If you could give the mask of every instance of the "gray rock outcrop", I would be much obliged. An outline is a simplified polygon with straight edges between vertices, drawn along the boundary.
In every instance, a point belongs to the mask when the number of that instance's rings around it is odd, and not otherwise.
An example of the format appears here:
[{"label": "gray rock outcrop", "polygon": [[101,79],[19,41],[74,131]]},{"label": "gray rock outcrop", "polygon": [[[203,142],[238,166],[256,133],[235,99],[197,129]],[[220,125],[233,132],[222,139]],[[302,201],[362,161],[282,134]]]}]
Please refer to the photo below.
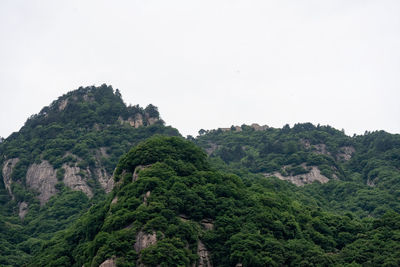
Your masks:
[{"label": "gray rock outcrop", "polygon": [[111,192],[114,186],[114,180],[112,176],[108,174],[104,168],[97,168],[96,170],[95,168],[94,174],[95,176],[106,193],[107,193]]},{"label": "gray rock outcrop", "polygon": [[340,160],[349,161],[352,157],[352,156],[355,152],[355,148],[352,146],[345,146],[340,148],[340,153],[337,154],[337,159]]},{"label": "gray rock outcrop", "polygon": [[112,201],[111,204],[117,204],[118,202],[118,198],[119,197],[115,196]]},{"label": "gray rock outcrop", "polygon": [[12,199],[14,199],[14,194],[13,196],[11,188],[12,180],[11,175],[13,170],[15,166],[19,161],[19,159],[17,158],[13,158],[5,161],[3,167],[2,171],[3,179],[5,187],[10,195],[11,195]]},{"label": "gray rock outcrop", "polygon": [[65,109],[68,103],[68,99],[65,99],[61,101],[58,107],[59,111],[61,111]]},{"label": "gray rock outcrop", "polygon": [[20,203],[19,204],[19,214],[18,214],[20,219],[23,220],[28,211],[28,203],[26,202],[22,202]]},{"label": "gray rock outcrop", "polygon": [[39,192],[38,198],[40,201],[41,205],[45,204],[49,200],[51,196],[56,195],[57,191],[55,187],[58,181],[57,180],[56,173],[54,169],[51,164],[47,161],[43,161],[39,164],[33,163],[28,169],[26,176],[26,183],[28,187],[35,190]]},{"label": "gray rock outcrop", "polygon": [[264,131],[268,129],[269,127],[268,125],[264,125],[260,126],[259,124],[255,123],[251,124],[250,127],[251,127],[256,131]]},{"label": "gray rock outcrop", "polygon": [[142,126],[148,125],[152,125],[156,123],[156,122],[160,120],[157,118],[150,117],[146,114],[145,118],[143,118],[143,115],[139,113],[137,113],[134,117],[130,117],[126,120],[125,120],[121,117],[117,118],[120,122],[122,124],[126,123],[135,128],[138,128]]},{"label": "gray rock outcrop", "polygon": [[149,165],[139,165],[136,167],[132,176],[132,182],[138,181],[137,180],[139,177],[139,172],[144,169],[150,166],[151,166],[151,164]]},{"label": "gray rock outcrop", "polygon": [[216,144],[211,142],[208,142],[209,147],[205,149],[207,154],[210,155],[218,149],[220,147]]},{"label": "gray rock outcrop", "polygon": [[143,202],[146,206],[148,204],[147,201],[151,194],[151,191],[147,191],[143,198]]},{"label": "gray rock outcrop", "polygon": [[326,144],[316,144],[311,146],[315,153],[317,154],[330,155],[330,153],[327,149],[327,148]]},{"label": "gray rock outcrop", "polygon": [[156,122],[160,120],[158,118],[154,118],[150,117],[149,119],[148,117],[148,125],[152,125],[156,123]]},{"label": "gray rock outcrop", "polygon": [[134,121],[134,125],[131,124],[131,126],[135,127],[136,128],[137,128],[144,125],[143,118],[143,116],[139,113],[135,115]]},{"label": "gray rock outcrop", "polygon": [[197,253],[199,257],[197,265],[199,267],[211,267],[213,266],[211,260],[210,254],[209,252],[203,243],[199,240],[197,246]]},{"label": "gray rock outcrop", "polygon": [[73,190],[77,191],[81,191],[87,195],[90,199],[93,195],[93,193],[91,189],[81,175],[81,169],[78,167],[72,167],[66,164],[63,164],[62,168],[64,168],[65,172],[63,180],[64,184]]},{"label": "gray rock outcrop", "polygon": [[114,267],[118,266],[116,264],[116,260],[114,258],[108,259],[98,266],[101,267]]},{"label": "gray rock outcrop", "polygon": [[213,220],[209,219],[202,219],[204,220],[200,220],[202,221],[200,222],[203,227],[207,230],[212,230],[214,229],[214,225]]},{"label": "gray rock outcrop", "polygon": [[304,186],[305,184],[309,184],[314,182],[317,181],[321,183],[326,183],[330,180],[327,177],[321,174],[319,169],[315,166],[311,166],[311,171],[310,169],[309,173],[296,175],[292,176],[284,176],[280,173],[279,172],[269,173],[263,175],[267,177],[274,176],[281,180],[285,180],[290,182],[296,185],[297,186]]},{"label": "gray rock outcrop", "polygon": [[136,237],[136,241],[134,245],[134,248],[137,253],[138,253],[142,250],[156,243],[157,241],[156,233],[154,232],[151,233],[151,234],[143,232],[144,231],[139,231],[139,232]]}]

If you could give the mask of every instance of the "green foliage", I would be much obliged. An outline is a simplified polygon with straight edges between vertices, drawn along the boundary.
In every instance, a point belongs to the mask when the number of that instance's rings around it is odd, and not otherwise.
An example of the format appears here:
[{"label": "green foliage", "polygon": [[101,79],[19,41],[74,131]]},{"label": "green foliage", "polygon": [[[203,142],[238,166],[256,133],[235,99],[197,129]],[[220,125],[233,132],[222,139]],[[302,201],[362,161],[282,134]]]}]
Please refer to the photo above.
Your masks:
[{"label": "green foliage", "polygon": [[[66,228],[83,212],[90,206],[89,202],[95,203],[104,198],[105,193],[96,177],[99,169],[105,175],[111,176],[120,157],[134,145],[154,134],[179,135],[178,131],[171,127],[164,127],[156,106],[150,105],[144,109],[138,106],[126,106],[123,102],[119,93],[115,92],[111,86],[103,85],[99,87],[92,86],[72,91],[61,97],[49,106],[42,109],[40,113],[30,117],[18,133],[14,133],[0,144],[0,164],[4,163],[6,159],[18,158],[19,160],[12,172],[12,183],[11,188],[14,196],[14,200],[10,198],[5,188],[0,188],[0,197],[3,207],[0,211],[0,215],[8,218],[12,217],[18,227],[22,226],[21,237],[17,239],[10,239],[6,246],[13,250],[5,250],[3,260],[0,265],[20,265],[29,258],[30,251],[37,251],[38,243],[28,242],[28,238],[34,238],[42,242],[52,237],[56,232]],[[39,164],[44,160],[48,161],[56,171],[56,175],[59,182],[55,188],[60,192],[55,196],[44,206],[40,207],[36,197],[37,193],[30,189],[25,180],[29,166],[35,163]],[[91,188],[95,196],[90,201],[80,192],[70,192],[62,184],[65,172],[64,165],[79,167],[81,176]],[[23,222],[15,217],[18,212],[18,204],[23,201],[27,202],[29,211]],[[131,126],[128,121],[137,118],[143,118],[143,127],[136,128]],[[61,256],[53,262],[69,265],[69,261]],[[13,227],[7,224],[4,228],[4,233],[12,232]],[[150,125],[150,119],[152,123],[158,119],[157,123]],[[19,254],[24,255],[20,257],[14,256]],[[22,260],[17,264],[18,259]]]},{"label": "green foliage", "polygon": [[[303,191],[285,182],[245,173],[243,177],[212,170],[207,163],[204,153],[191,143],[180,138],[155,136],[135,147],[121,159],[118,165],[118,178],[123,181],[106,200],[93,207],[69,228],[44,245],[33,261],[32,266],[46,263],[49,267],[67,263],[73,266],[97,266],[107,259],[115,257],[121,266],[134,266],[140,263],[150,266],[189,266],[198,260],[197,250],[201,240],[210,252],[214,266],[231,266],[241,262],[245,266],[336,266],[350,264],[396,265],[400,258],[397,244],[399,215],[393,211],[378,219],[358,219],[351,214],[339,215],[320,210],[318,203],[307,199]],[[139,251],[134,250],[138,237],[146,235],[156,237],[157,241]],[[371,249],[377,242],[382,246],[381,252],[383,256],[377,256]],[[213,228],[205,228],[204,221],[212,222]],[[133,182],[132,175],[136,168],[136,177]]]},{"label": "green foliage", "polygon": [[[400,136],[381,131],[350,137],[329,126],[315,126],[309,123],[257,131],[253,127],[244,125],[238,130],[234,127],[227,131],[218,130],[210,131],[200,130],[198,138],[189,137],[190,142],[178,137],[179,133],[173,128],[164,126],[157,108],[151,104],[144,108],[124,105],[118,90],[114,91],[110,86],[80,88],[63,96],[29,119],[21,130],[0,143],[1,164],[12,158],[19,159],[12,173],[12,190],[14,199],[9,196],[4,184],[0,184],[0,266],[98,266],[107,259],[115,259],[119,266],[191,266],[199,261],[198,249],[205,244],[214,266],[234,266],[240,262],[244,266],[400,266],[400,203]],[[58,194],[41,207],[36,194],[27,187],[25,179],[28,168],[33,163],[39,164],[45,159],[56,169]],[[287,182],[268,177],[276,171],[285,176],[294,176],[308,173],[314,167],[331,180],[325,184],[316,183],[299,188]],[[66,165],[79,167],[81,175],[92,188],[95,195],[91,200],[84,193],[68,189],[62,182]],[[109,195],[105,195],[98,182],[89,174],[98,169],[114,175],[116,186]],[[23,221],[17,217],[18,205],[24,201],[29,203],[29,210]],[[139,251],[137,242],[140,237],[151,241]],[[135,118],[142,118],[144,127],[131,127]],[[198,146],[202,147],[210,154],[209,158]]]},{"label": "green foliage", "polygon": [[326,184],[314,184],[305,186],[303,191],[311,198],[316,199],[321,207],[330,211],[339,213],[354,212],[359,217],[372,216],[380,216],[391,209],[400,213],[400,204],[398,200],[400,196],[400,135],[393,135],[380,131],[359,136],[349,137],[342,132],[328,126],[315,126],[309,123],[296,124],[291,128],[287,125],[281,129],[269,128],[263,131],[257,131],[250,127],[242,127],[244,131],[238,131],[234,128],[230,131],[220,131],[216,130],[205,132],[194,140],[198,145],[209,151],[212,162],[216,168],[244,173],[249,172],[262,174],[269,176],[278,171],[284,176],[294,176],[308,173],[312,166],[317,167],[321,174],[332,180]]},{"label": "green foliage", "polygon": [[185,243],[178,238],[173,238],[171,239],[167,238],[161,240],[155,245],[150,247],[143,250],[141,254],[141,262],[148,266],[178,266],[189,266],[190,262],[196,257],[190,250],[185,248]]},{"label": "green foliage", "polygon": [[[176,162],[175,168],[183,172],[183,168],[188,168],[184,165],[190,164],[194,167],[200,170],[204,170],[208,168],[208,164],[206,160],[206,154],[192,143],[186,142],[179,138],[173,137],[166,138],[158,135],[156,138],[152,138],[134,148],[125,155],[121,160],[117,166],[115,173],[117,178],[124,170],[132,173],[138,165],[146,166],[161,161],[169,161]],[[184,164],[180,163],[178,161],[185,161]]]}]

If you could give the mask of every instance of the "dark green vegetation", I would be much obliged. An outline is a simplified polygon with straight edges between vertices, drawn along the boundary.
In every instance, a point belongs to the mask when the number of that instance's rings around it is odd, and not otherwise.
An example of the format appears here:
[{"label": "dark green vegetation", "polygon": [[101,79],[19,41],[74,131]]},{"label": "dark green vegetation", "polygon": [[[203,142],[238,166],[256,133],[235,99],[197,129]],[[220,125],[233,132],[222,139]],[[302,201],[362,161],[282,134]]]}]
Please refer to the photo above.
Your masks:
[{"label": "dark green vegetation", "polygon": [[242,126],[242,131],[226,131],[216,130],[200,136],[196,140],[197,144],[209,151],[211,160],[221,168],[239,173],[245,173],[250,172],[269,176],[278,171],[285,177],[308,173],[311,166],[317,167],[322,175],[330,179],[330,182],[322,185],[318,182],[301,189],[302,193],[308,193],[310,197],[318,200],[319,206],[325,209],[343,214],[350,211],[361,217],[370,216],[382,216],[386,211],[393,210],[400,213],[400,135],[394,135],[381,131],[371,133],[367,132],[363,135],[351,137],[347,136],[342,132],[328,126],[315,126],[309,123],[297,124],[292,127],[286,126],[281,129],[269,128],[260,132],[248,126]]},{"label": "dark green vegetation", "polygon": [[[15,158],[19,160],[10,174],[12,197],[8,194],[4,182],[0,183],[0,201],[1,205],[0,216],[0,266],[11,265],[16,266],[25,261],[39,248],[42,241],[50,238],[58,231],[66,227],[76,220],[81,213],[105,197],[105,193],[96,174],[100,171],[107,177],[111,177],[120,156],[127,152],[132,146],[154,134],[179,135],[176,129],[164,126],[164,122],[160,118],[157,108],[152,105],[142,108],[138,106],[125,106],[118,91],[109,86],[103,85],[99,87],[91,87],[81,88],[64,95],[47,107],[43,108],[39,114],[30,117],[20,131],[12,134],[4,142],[0,143],[0,166],[5,167],[7,161]],[[27,170],[33,164],[39,164],[44,161],[49,162],[56,175],[58,182],[55,187],[57,194],[41,205],[37,197],[51,186],[41,186],[49,181],[38,182],[39,186],[32,185],[27,183]],[[63,183],[66,165],[79,170],[79,174],[85,185],[92,193],[93,197],[89,199],[85,194],[79,191],[73,191]],[[17,216],[19,207],[23,202],[28,203],[28,212],[23,221]],[[2,182],[4,173],[0,171]]]},{"label": "dark green vegetation", "polygon": [[[97,266],[106,261],[122,266],[190,266],[212,262],[214,266],[234,266],[240,263],[244,266],[400,266],[400,136],[380,131],[351,137],[329,126],[316,126],[306,123],[280,129],[246,126],[208,131],[201,130],[201,136],[184,140],[174,128],[164,126],[156,107],[151,105],[145,108],[124,105],[118,90],[104,86],[80,88],[61,97],[25,123],[23,128],[0,143],[0,175],[4,183],[0,183],[0,266]],[[292,181],[301,187],[271,176]]]},{"label": "dark green vegetation", "polygon": [[[400,217],[396,212],[388,213],[379,219],[358,219],[350,214],[338,215],[323,211],[313,203],[305,204],[307,200],[292,186],[283,181],[250,175],[245,180],[236,175],[217,171],[209,165],[205,154],[192,143],[176,137],[154,137],[134,148],[120,160],[115,175],[118,185],[106,200],[94,206],[71,227],[58,235],[45,245],[31,266],[97,266],[107,259],[116,258],[118,266],[136,266],[139,262],[149,266],[187,266],[199,260],[196,252],[201,241],[209,249],[214,266],[234,266],[238,263],[248,266],[320,266],[358,264],[396,266],[400,263],[399,247]],[[139,251],[133,249],[139,235],[156,235],[157,242]],[[205,222],[214,225],[210,228],[205,227]]]}]

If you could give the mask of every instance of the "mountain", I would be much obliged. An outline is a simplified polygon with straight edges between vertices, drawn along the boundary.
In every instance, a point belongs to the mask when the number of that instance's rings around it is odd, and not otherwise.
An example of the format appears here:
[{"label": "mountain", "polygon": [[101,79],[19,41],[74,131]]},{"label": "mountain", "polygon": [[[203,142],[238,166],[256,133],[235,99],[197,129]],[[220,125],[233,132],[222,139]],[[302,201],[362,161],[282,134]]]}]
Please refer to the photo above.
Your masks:
[{"label": "mountain", "polygon": [[[125,105],[118,90],[114,90],[111,86],[103,85],[99,87],[81,87],[62,96],[36,114],[30,117],[20,131],[12,134],[0,144],[0,155],[1,177],[4,182],[0,187],[0,200],[2,204],[2,215],[8,217],[2,221],[3,225],[1,232],[9,234],[15,231],[19,233],[3,239],[15,244],[32,237],[39,238],[36,243],[49,238],[57,231],[64,228],[76,219],[79,214],[92,204],[104,198],[105,194],[111,191],[114,185],[112,175],[119,158],[137,143],[155,134],[180,135],[176,129],[164,126],[156,107],[150,104],[145,108]],[[7,258],[1,264],[9,263],[12,252],[1,253]],[[23,249],[28,255],[32,252],[28,249]],[[16,213],[20,218],[13,218]],[[12,246],[7,244],[8,251]]]},{"label": "mountain", "polygon": [[0,266],[13,266],[242,266],[400,266],[400,135],[377,131],[351,137],[331,127],[304,123],[292,126],[286,125],[281,129],[256,124],[236,126],[208,131],[201,129],[198,137],[182,138],[177,130],[164,124],[156,107],[150,104],[145,108],[125,105],[118,90],[106,85],[98,87],[81,87],[62,96],[36,114],[29,118],[19,132],[14,133],[0,143],[0,231]]},{"label": "mountain", "polygon": [[301,191],[309,194],[319,201],[321,207],[344,214],[350,211],[362,217],[371,216],[380,216],[390,209],[400,213],[400,135],[387,133],[383,131],[367,132],[363,135],[349,137],[342,132],[329,126],[315,126],[311,123],[295,124],[292,128],[287,125],[280,129],[259,126],[255,124],[251,126],[234,127],[209,131],[201,131],[201,135],[194,141],[208,152],[212,161],[222,169],[239,172],[249,172],[267,177],[273,176],[290,182],[300,187]]},{"label": "mountain", "polygon": [[342,216],[322,210],[316,206],[306,203],[304,197],[297,193],[294,186],[288,186],[287,182],[276,179],[268,179],[255,176],[244,182],[240,176],[215,170],[209,163],[205,153],[192,143],[181,138],[156,136],[148,139],[131,150],[119,161],[115,173],[116,186],[107,199],[94,206],[65,231],[59,233],[41,249],[29,266],[309,266],[356,266],[360,264],[390,266],[398,265],[400,259],[398,238],[400,231],[399,214],[391,212],[376,220],[367,219],[361,220],[349,214]]}]

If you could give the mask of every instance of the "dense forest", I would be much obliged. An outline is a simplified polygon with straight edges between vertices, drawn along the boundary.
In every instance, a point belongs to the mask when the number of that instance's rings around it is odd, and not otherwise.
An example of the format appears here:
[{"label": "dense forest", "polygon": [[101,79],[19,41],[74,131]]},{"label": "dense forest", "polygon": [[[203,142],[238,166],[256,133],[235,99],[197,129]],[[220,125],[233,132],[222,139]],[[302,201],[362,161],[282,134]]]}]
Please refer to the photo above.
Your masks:
[{"label": "dense forest", "polygon": [[[2,166],[0,189],[1,215],[0,226],[0,265],[9,265],[18,266],[32,255],[41,245],[43,240],[48,240],[58,231],[65,228],[78,218],[79,214],[86,210],[93,204],[103,199],[108,191],[113,171],[120,157],[134,145],[155,134],[180,135],[176,129],[164,126],[156,107],[150,104],[145,108],[138,106],[128,106],[123,102],[118,90],[114,90],[111,86],[103,85],[99,87],[83,87],[65,94],[35,115],[30,117],[20,131],[12,134],[0,145],[0,162]],[[21,213],[24,203],[27,208],[26,212]],[[11,165],[12,170],[7,171],[7,165]]]},{"label": "dense forest", "polygon": [[150,104],[146,108],[125,105],[118,90],[106,85],[98,87],[82,87],[61,97],[35,115],[29,118],[19,132],[13,134],[0,143],[1,166],[0,201],[0,266],[7,266],[400,266],[400,136],[380,131],[351,136],[329,126],[314,125],[310,123],[287,125],[280,129],[253,124],[213,130],[199,130],[199,136],[183,138],[176,129],[164,125],[157,108]]},{"label": "dense forest", "polygon": [[239,131],[234,128],[228,131],[214,130],[200,136],[194,141],[200,146],[209,152],[211,161],[220,168],[238,173],[244,173],[248,172],[269,177],[277,174],[282,178],[301,178],[301,174],[307,174],[313,167],[320,171],[319,176],[327,178],[328,183],[313,183],[300,189],[303,193],[307,193],[319,202],[320,206],[326,209],[344,214],[349,211],[360,217],[379,216],[390,210],[400,212],[400,136],[387,133],[383,131],[367,132],[363,135],[350,137],[339,131],[329,126],[315,126],[310,123],[296,124],[292,128],[287,125],[280,129],[269,128],[261,131],[249,126],[243,125]]}]

